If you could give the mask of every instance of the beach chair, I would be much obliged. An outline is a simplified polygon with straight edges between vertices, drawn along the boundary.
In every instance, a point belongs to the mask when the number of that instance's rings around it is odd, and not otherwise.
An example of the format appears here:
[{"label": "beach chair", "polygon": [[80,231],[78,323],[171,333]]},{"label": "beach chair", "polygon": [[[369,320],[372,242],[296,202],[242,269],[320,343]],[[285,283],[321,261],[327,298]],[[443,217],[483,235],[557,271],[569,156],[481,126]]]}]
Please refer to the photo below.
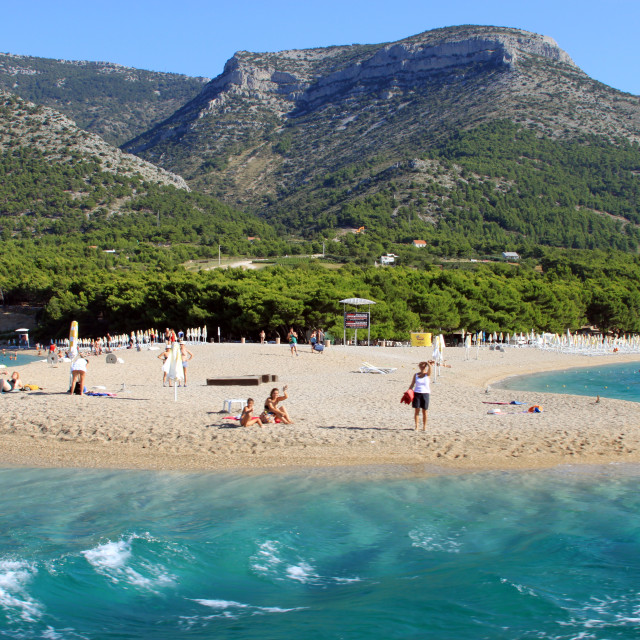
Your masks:
[{"label": "beach chair", "polygon": [[359,369],[360,373],[371,373],[386,374],[391,373],[397,370],[397,368],[387,367],[378,367],[371,364],[367,362],[363,362]]}]

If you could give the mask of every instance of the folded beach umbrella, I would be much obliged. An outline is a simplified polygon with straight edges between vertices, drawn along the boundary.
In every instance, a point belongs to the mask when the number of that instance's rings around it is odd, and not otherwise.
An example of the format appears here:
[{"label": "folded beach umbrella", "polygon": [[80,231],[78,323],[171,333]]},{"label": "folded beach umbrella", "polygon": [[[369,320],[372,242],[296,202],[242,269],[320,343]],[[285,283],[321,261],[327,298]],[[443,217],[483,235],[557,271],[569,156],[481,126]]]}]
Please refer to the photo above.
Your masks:
[{"label": "folded beach umbrella", "polygon": [[183,367],[180,346],[177,342],[173,342],[171,349],[171,353],[169,357],[169,367],[167,375],[168,379],[174,381],[174,399],[177,400],[177,383],[180,381],[184,381],[184,369]]}]

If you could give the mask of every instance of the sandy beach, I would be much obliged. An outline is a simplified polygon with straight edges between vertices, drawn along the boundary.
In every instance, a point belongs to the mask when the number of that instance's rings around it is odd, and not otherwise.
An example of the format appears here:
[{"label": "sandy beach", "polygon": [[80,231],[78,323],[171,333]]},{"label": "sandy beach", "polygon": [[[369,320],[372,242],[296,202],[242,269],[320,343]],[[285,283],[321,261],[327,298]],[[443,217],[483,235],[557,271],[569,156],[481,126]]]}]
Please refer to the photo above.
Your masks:
[{"label": "sandy beach", "polygon": [[[86,386],[116,393],[116,397],[69,396],[69,364],[33,363],[19,368],[24,382],[39,385],[42,390],[2,394],[3,411],[0,420],[0,464],[7,466],[183,470],[252,470],[363,465],[399,465],[414,473],[448,470],[539,468],[568,464],[640,462],[640,407],[638,403],[578,396],[508,391],[490,386],[505,377],[555,369],[640,360],[640,355],[615,355],[595,358],[546,352],[528,348],[508,348],[505,353],[483,349],[478,359],[464,360],[464,348],[446,349],[447,366],[433,385],[427,432],[414,432],[413,409],[399,402],[419,361],[431,355],[431,348],[330,347],[322,354],[311,354],[309,346],[301,344],[299,357],[292,357],[287,345],[217,344],[188,347],[195,354],[188,370],[188,387],[178,389],[176,402],[173,389],[163,386],[159,350],[117,351],[124,363],[108,364],[105,356],[90,356]],[[272,387],[288,384],[290,397],[286,404],[295,424],[244,428],[222,411],[224,399],[253,397],[260,409]],[[252,386],[206,386],[206,377],[251,375],[276,374],[279,382]],[[509,401],[514,399],[527,403],[522,407],[505,407],[500,415],[489,415],[487,401]],[[358,372],[362,361],[397,369],[386,375]],[[522,409],[536,403],[544,407],[541,414],[524,413]]]}]

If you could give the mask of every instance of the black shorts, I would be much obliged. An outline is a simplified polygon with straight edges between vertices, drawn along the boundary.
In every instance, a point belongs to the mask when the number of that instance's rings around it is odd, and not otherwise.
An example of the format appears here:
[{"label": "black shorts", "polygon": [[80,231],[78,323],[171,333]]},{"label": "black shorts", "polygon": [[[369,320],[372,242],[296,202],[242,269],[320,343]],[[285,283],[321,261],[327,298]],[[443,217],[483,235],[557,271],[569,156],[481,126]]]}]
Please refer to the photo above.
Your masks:
[{"label": "black shorts", "polygon": [[414,393],[414,397],[412,403],[412,407],[414,408],[427,410],[429,407],[429,401],[430,393]]}]

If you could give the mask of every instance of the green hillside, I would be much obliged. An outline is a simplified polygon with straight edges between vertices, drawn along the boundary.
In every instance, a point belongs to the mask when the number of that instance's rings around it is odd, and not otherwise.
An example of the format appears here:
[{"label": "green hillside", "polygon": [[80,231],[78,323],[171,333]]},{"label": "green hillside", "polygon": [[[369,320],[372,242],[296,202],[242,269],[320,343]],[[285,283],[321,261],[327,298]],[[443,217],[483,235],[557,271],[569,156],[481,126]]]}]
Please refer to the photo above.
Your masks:
[{"label": "green hillside", "polygon": [[143,132],[167,117],[200,92],[206,79],[168,73],[154,72],[130,68],[107,62],[70,61],[4,54],[0,54],[0,87],[31,102],[51,107],[63,113],[76,122],[80,128],[99,135],[110,144],[119,145]]},{"label": "green hillside", "polygon": [[530,252],[540,245],[579,249],[612,248],[636,253],[640,240],[640,146],[622,139],[612,143],[601,137],[586,135],[580,139],[554,140],[540,136],[506,120],[456,133],[416,158],[382,168],[361,162],[341,169],[303,187],[289,200],[274,204],[271,218],[290,227],[302,229],[308,237],[318,233],[333,237],[339,227],[365,228],[365,237],[348,241],[375,245],[374,251],[392,250],[394,243],[407,245],[415,238],[427,240],[430,253],[441,256],[473,256],[510,250]]}]

